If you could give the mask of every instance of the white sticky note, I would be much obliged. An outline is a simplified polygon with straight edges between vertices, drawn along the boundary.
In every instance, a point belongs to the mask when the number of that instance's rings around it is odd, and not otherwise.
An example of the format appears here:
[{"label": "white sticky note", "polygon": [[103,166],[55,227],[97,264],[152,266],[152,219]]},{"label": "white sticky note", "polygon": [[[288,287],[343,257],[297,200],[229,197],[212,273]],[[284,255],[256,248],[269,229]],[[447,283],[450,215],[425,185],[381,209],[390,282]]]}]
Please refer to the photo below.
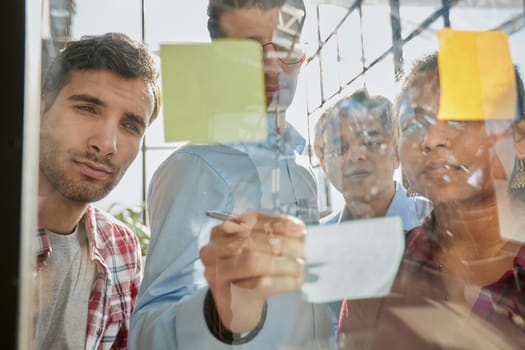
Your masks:
[{"label": "white sticky note", "polygon": [[305,300],[314,303],[323,303],[347,299],[351,300],[386,296],[390,292],[404,253],[405,245],[405,239],[401,219],[397,217],[384,217],[379,218],[350,221],[339,224],[330,225],[308,226],[305,241],[305,275],[302,291]]}]

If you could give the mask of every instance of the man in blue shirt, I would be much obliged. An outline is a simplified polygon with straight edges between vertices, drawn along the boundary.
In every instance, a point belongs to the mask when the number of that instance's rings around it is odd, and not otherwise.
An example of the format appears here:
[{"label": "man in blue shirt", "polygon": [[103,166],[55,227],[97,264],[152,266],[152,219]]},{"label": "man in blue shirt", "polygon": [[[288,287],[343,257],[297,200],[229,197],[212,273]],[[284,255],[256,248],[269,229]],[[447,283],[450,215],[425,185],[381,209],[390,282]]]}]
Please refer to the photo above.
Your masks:
[{"label": "man in blue shirt", "polygon": [[[394,171],[399,166],[392,123],[390,100],[381,96],[370,96],[366,90],[358,90],[349,96],[343,98],[321,116],[316,126],[314,150],[320,161],[320,165],[335,188],[342,193],[345,201],[345,207],[322,219],[321,224],[336,224],[343,221],[371,217],[398,216],[402,219],[403,229],[407,231],[420,224],[422,220],[430,211],[430,202],[421,196],[408,196],[403,185],[394,180]],[[331,316],[336,331],[341,301],[329,304]]]},{"label": "man in blue shirt", "polygon": [[[157,170],[150,185],[148,200],[148,211],[152,234],[143,281],[130,329],[130,349],[230,349],[233,344],[244,344],[247,349],[309,348],[317,345],[327,349],[334,344],[326,307],[304,303],[298,290],[303,280],[303,245],[304,223],[318,222],[316,180],[306,160],[300,156],[306,142],[291,125],[286,123],[285,112],[295,94],[296,80],[305,54],[294,48],[304,20],[304,5],[301,0],[241,1],[211,0],[208,9],[209,19],[208,26],[212,37],[250,38],[260,43],[263,51],[265,86],[269,136],[264,142],[223,145],[187,145],[174,152]],[[296,36],[291,36],[291,45],[284,47],[276,42],[276,25],[284,21],[288,23],[287,29],[296,27]],[[234,214],[233,218],[222,223],[205,215],[210,210]]]}]

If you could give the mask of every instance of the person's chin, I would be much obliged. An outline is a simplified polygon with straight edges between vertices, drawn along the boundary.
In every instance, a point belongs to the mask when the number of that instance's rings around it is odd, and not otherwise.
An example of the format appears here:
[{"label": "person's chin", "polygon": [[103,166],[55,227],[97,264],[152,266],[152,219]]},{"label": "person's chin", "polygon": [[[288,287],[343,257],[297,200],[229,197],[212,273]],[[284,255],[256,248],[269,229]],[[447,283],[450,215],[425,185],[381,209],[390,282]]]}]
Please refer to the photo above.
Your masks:
[{"label": "person's chin", "polygon": [[277,93],[271,94],[267,94],[266,99],[267,97],[267,111],[274,112],[278,110],[282,111],[287,109],[291,104],[293,100],[293,96],[291,96],[286,90],[282,89]]}]

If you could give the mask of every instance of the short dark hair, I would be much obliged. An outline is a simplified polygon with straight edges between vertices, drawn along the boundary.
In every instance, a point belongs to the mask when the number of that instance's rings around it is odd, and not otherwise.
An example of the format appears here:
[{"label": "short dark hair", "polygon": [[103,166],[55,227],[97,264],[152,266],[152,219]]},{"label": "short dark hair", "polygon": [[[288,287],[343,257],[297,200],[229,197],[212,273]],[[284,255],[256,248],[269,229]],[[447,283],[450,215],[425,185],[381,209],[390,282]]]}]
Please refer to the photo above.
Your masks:
[{"label": "short dark hair", "polygon": [[157,116],[160,109],[160,89],[158,81],[159,74],[151,53],[143,44],[122,33],[107,33],[102,35],[92,36],[84,36],[78,40],[70,41],[56,56],[48,68],[43,80],[41,94],[46,104],[46,108],[50,108],[59,92],[69,82],[71,70],[108,70],[126,78],[141,78],[152,91],[154,98],[154,108],[148,123],[151,123]]},{"label": "short dark hair", "polygon": [[356,112],[366,110],[366,113],[380,122],[390,137],[394,137],[392,122],[392,104],[388,98],[378,95],[371,95],[364,89],[358,89],[350,95],[342,98],[334,105],[324,112],[317,123],[315,129],[314,151],[319,159],[323,159],[326,147],[324,138],[328,125],[333,122],[339,123],[340,120],[354,117]]},{"label": "short dark hair", "polygon": [[[223,13],[226,12],[238,9],[249,8],[269,9],[282,6],[287,2],[300,9],[305,10],[305,6],[303,0],[209,0],[208,11],[207,9],[208,19],[208,28],[211,38],[219,38],[227,36],[222,31],[220,27],[220,19]],[[302,23],[301,28],[302,30]]]}]

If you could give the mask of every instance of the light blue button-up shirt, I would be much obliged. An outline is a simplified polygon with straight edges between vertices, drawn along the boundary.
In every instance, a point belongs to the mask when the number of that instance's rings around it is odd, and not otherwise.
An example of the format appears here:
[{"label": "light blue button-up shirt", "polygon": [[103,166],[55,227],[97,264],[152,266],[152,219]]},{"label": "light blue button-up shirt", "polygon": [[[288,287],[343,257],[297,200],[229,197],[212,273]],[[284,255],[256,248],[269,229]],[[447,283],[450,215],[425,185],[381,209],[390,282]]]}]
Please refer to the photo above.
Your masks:
[{"label": "light blue button-up shirt", "polygon": [[[187,145],[177,150],[156,170],[150,185],[148,199],[148,212],[151,229],[151,240],[145,266],[144,277],[130,325],[129,349],[259,349],[264,350],[296,347],[309,349],[330,348],[333,343],[333,335],[326,305],[310,305],[301,298],[300,291],[269,297],[266,321],[257,336],[247,344],[234,346],[225,344],[213,337],[206,324],[203,308],[207,287],[203,266],[198,257],[199,249],[209,242],[211,229],[220,222],[205,215],[207,209],[229,213],[241,213],[249,209],[276,213],[277,207],[282,212],[301,217],[307,222],[318,222],[317,199],[317,184],[306,159],[299,155],[305,143],[304,139],[289,125],[282,139],[273,132],[269,133],[268,140],[260,143],[228,145]],[[271,124],[269,130],[274,130]]]},{"label": "light blue button-up shirt", "polygon": [[[393,198],[385,214],[386,217],[397,216],[401,218],[404,232],[406,232],[421,224],[422,220],[431,212],[432,206],[429,200],[420,196],[408,196],[406,190],[402,184],[395,182],[396,190]],[[344,209],[329,215],[321,219],[321,224],[336,224],[342,222],[343,218],[350,217],[350,214],[345,205]],[[342,302],[343,301],[336,301],[328,304],[330,316],[335,332],[337,332],[339,314]]]}]

